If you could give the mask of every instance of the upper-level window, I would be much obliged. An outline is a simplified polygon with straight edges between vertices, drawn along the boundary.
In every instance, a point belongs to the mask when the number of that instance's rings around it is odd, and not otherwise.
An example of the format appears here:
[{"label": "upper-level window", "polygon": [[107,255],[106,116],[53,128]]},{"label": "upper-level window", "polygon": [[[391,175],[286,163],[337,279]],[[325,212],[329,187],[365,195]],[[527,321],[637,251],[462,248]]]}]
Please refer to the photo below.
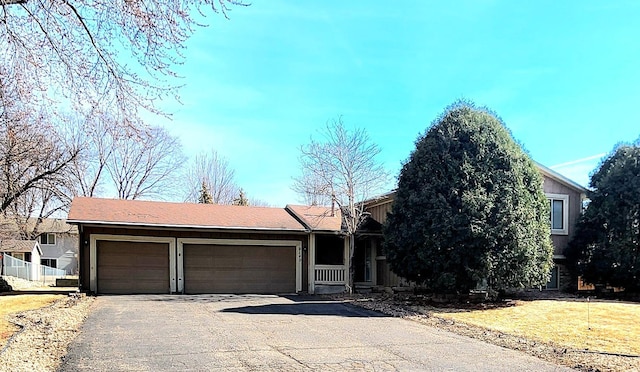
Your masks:
[{"label": "upper-level window", "polygon": [[45,233],[41,235],[40,236],[40,244],[45,245],[55,245],[56,243],[55,234],[49,233]]},{"label": "upper-level window", "polygon": [[559,235],[568,235],[568,215],[569,195],[557,194],[546,194],[548,200],[550,204],[550,215],[551,233]]}]

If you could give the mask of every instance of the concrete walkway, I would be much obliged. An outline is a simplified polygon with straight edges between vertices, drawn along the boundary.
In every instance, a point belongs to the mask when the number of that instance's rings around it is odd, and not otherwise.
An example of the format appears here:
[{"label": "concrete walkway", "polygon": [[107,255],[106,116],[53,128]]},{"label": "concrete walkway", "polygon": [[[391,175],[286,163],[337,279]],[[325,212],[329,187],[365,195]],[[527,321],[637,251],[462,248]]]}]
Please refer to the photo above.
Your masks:
[{"label": "concrete walkway", "polygon": [[301,297],[211,295],[189,296],[158,295],[154,296],[104,296],[97,299],[92,313],[72,345],[61,371],[107,371],[111,370],[160,371],[174,370],[275,371],[303,370],[430,371],[566,371],[570,369],[551,364],[519,352],[498,347],[406,320],[389,317],[341,303]]}]

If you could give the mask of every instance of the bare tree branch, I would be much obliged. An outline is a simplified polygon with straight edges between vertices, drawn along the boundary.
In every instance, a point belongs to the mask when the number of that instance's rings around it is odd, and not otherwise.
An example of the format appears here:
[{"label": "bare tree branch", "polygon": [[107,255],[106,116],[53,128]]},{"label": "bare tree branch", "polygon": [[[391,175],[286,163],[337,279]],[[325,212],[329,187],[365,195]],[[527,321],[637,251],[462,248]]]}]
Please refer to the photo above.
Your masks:
[{"label": "bare tree branch", "polygon": [[34,93],[20,88],[20,74],[10,74],[0,67],[0,213],[5,221],[12,221],[21,238],[33,238],[38,225],[25,223],[31,218],[41,219],[46,218],[66,208],[70,204],[71,187],[69,173],[71,163],[75,161],[79,153],[79,147],[67,147],[58,126],[49,120],[52,116],[46,110],[46,106],[36,113],[22,103],[34,98]]},{"label": "bare tree branch", "polygon": [[118,194],[118,198],[125,199],[136,199],[153,196],[157,197],[168,196],[172,186],[177,181],[172,177],[177,176],[184,159],[178,138],[171,135],[163,127],[148,127],[136,132],[120,127],[114,127],[111,134],[113,141],[113,151],[105,160],[105,166]]},{"label": "bare tree branch", "polygon": [[213,203],[218,204],[232,204],[239,192],[239,189],[235,181],[235,171],[231,167],[227,159],[221,156],[217,151],[213,150],[208,153],[203,152],[197,155],[187,168],[185,173],[183,185],[186,191],[186,201],[197,202],[202,185],[204,184],[211,195]]},{"label": "bare tree branch", "polygon": [[158,0],[137,1],[123,0],[110,1],[94,0],[30,0],[14,4],[0,3],[0,59],[4,69],[19,70],[25,78],[21,82],[27,90],[48,92],[49,96],[82,112],[87,106],[112,112],[122,124],[125,118],[137,118],[140,109],[162,114],[168,114],[157,106],[157,101],[169,96],[176,96],[179,85],[172,79],[177,76],[173,69],[184,61],[182,53],[186,40],[195,32],[196,20],[193,16],[204,15],[207,8],[228,18],[231,5],[242,6],[249,5],[235,0],[207,0],[200,2],[189,0],[166,1]]}]

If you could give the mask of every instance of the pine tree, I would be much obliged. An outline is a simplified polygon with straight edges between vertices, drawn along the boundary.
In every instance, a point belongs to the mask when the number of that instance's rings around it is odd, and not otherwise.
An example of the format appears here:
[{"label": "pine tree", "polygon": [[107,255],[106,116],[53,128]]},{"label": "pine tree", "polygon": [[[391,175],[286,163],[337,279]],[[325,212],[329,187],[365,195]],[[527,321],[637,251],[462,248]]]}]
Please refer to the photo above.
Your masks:
[{"label": "pine tree", "polygon": [[205,204],[213,204],[213,199],[206,184],[204,180],[203,179],[201,186],[200,194],[198,199],[198,203]]},{"label": "pine tree", "polygon": [[249,204],[249,202],[242,188],[241,190],[240,188],[239,197],[235,199],[234,198],[233,205],[242,206],[248,206]]}]

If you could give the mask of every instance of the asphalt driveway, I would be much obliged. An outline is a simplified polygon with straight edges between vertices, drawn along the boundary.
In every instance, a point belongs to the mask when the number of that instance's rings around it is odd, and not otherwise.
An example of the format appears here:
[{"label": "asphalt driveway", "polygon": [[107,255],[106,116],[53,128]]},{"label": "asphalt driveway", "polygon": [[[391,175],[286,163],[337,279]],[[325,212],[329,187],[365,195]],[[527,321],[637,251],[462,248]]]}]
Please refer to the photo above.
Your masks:
[{"label": "asphalt driveway", "polygon": [[414,371],[419,370],[492,371],[563,371],[568,369],[547,363],[530,356],[406,320],[389,317],[339,302],[323,301],[313,297],[246,296],[226,295],[148,295],[144,296],[104,296],[97,298],[92,312],[70,349],[61,371],[105,371],[222,370],[226,371],[351,370],[385,371],[390,370]]}]

